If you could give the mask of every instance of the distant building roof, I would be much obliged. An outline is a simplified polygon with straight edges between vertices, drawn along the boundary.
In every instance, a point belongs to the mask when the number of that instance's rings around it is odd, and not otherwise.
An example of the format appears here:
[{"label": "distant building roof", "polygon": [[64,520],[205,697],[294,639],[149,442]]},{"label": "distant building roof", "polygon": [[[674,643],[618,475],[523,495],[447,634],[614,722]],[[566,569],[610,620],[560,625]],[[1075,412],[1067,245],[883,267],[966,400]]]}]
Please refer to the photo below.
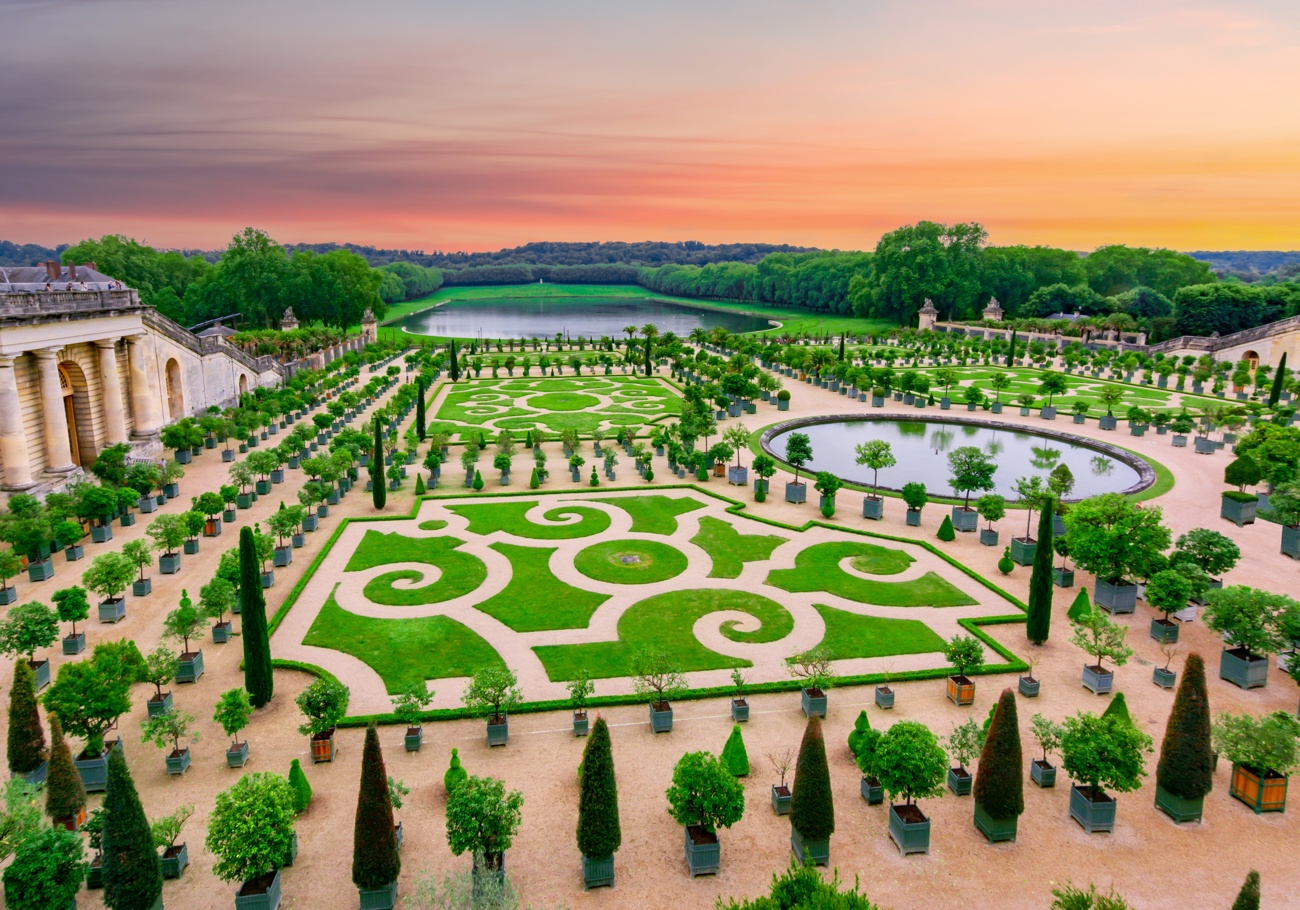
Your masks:
[{"label": "distant building roof", "polygon": [[1059,312],[1046,317],[1050,320],[1063,320],[1071,322],[1075,322],[1082,318],[1081,314],[1075,313],[1068,314]]},{"label": "distant building roof", "polygon": [[229,337],[237,334],[237,330],[231,328],[223,325],[219,320],[216,323],[200,332],[197,333],[198,337]]},{"label": "distant building roof", "polygon": [[92,265],[78,264],[63,264],[52,262],[38,266],[0,267],[0,293],[13,293],[51,290],[56,291],[96,291],[122,289],[125,285],[97,271]]}]

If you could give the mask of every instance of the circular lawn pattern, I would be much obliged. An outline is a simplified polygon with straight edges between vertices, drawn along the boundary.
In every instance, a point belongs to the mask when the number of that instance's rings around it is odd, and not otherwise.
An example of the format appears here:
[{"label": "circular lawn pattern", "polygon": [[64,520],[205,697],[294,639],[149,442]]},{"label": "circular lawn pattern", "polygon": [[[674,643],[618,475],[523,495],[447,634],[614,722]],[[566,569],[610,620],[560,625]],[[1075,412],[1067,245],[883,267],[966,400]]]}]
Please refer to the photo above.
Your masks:
[{"label": "circular lawn pattern", "polygon": [[680,574],[687,568],[688,560],[684,553],[666,544],[642,540],[619,540],[600,543],[586,548],[577,553],[574,559],[575,568],[584,575],[597,581],[619,584],[646,584],[667,580]]},{"label": "circular lawn pattern", "polygon": [[556,412],[566,412],[595,409],[600,407],[601,403],[599,399],[594,396],[575,392],[567,392],[559,391],[530,396],[526,403],[528,407],[540,410]]}]

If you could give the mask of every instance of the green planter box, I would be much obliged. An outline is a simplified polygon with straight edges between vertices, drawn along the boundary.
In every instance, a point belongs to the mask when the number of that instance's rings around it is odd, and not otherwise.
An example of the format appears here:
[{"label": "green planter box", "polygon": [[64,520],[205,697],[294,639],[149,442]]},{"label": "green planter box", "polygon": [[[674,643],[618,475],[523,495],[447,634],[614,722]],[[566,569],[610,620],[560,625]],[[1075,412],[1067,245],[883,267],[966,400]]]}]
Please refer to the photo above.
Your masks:
[{"label": "green planter box", "polygon": [[104,543],[113,538],[113,533],[111,524],[96,526],[91,528],[91,538],[93,543]]},{"label": "green planter box", "polygon": [[[81,653],[86,648],[86,633],[83,631],[73,635],[69,635],[62,638],[62,653],[66,656],[74,656]],[[47,680],[48,678],[48,668],[47,670]]]},{"label": "green planter box", "polygon": [[979,518],[979,514],[974,510],[966,510],[960,507],[952,507],[951,520],[956,531],[963,532],[973,532],[977,530]]},{"label": "green planter box", "polygon": [[652,703],[649,707],[650,725],[654,734],[671,732],[673,723],[673,713],[671,705],[667,705],[663,710],[657,710]]},{"label": "green planter box", "polygon": [[574,711],[572,715],[572,720],[573,736],[578,737],[588,736],[589,731],[589,717],[586,711]]},{"label": "green planter box", "polygon": [[138,597],[144,597],[150,595],[152,588],[152,580],[149,578],[135,580],[132,584],[132,595]]},{"label": "green planter box", "polygon": [[393,910],[396,900],[398,883],[394,881],[387,886],[376,889],[358,889],[360,901],[360,910]]},{"label": "green planter box", "polygon": [[1258,500],[1254,499],[1242,503],[1225,495],[1221,499],[1221,517],[1233,522],[1239,527],[1255,522]]},{"label": "green planter box", "polygon": [[[895,805],[891,805],[889,813],[889,834],[904,856],[914,853],[928,854],[930,845],[931,820],[925,817],[923,821],[905,821],[899,814]],[[919,809],[911,808],[919,813]]]},{"label": "green planter box", "polygon": [[970,795],[974,777],[964,768],[955,768],[949,767],[947,775],[947,786],[957,797]]},{"label": "green planter box", "polygon": [[1074,584],[1074,576],[1075,574],[1073,569],[1064,569],[1057,567],[1053,569],[1053,581],[1056,586],[1065,589],[1072,588]]},{"label": "green planter box", "polygon": [[134,513],[126,512],[119,517],[119,522],[121,527],[127,527],[134,526],[136,522],[136,517]]},{"label": "green planter box", "polygon": [[282,900],[281,889],[281,875],[279,869],[274,872],[243,883],[235,896],[235,910],[277,910]]},{"label": "green planter box", "polygon": [[921,527],[921,510],[916,510],[908,509],[905,514],[905,521],[907,526],[917,527]]},{"label": "green planter box", "polygon": [[742,699],[733,698],[731,701],[730,713],[734,723],[743,723],[748,721],[750,708],[746,700]]},{"label": "green planter box", "polygon": [[996,547],[999,542],[999,532],[995,529],[985,528],[980,530],[979,537],[980,543],[985,546]]},{"label": "green planter box", "polygon": [[1137,593],[1137,586],[1132,584],[1113,584],[1108,581],[1097,579],[1094,589],[1094,603],[1111,614],[1133,613],[1136,609]]},{"label": "green planter box", "polygon": [[1035,759],[1030,762],[1030,779],[1038,786],[1043,789],[1054,789],[1057,771],[1056,767],[1039,759]]},{"label": "green planter box", "polygon": [[1267,657],[1254,655],[1243,648],[1232,648],[1221,651],[1221,659],[1219,677],[1244,689],[1267,686],[1269,667]]},{"label": "green planter box", "polygon": [[874,778],[862,777],[860,781],[860,793],[863,799],[870,805],[880,805],[883,801],[883,786]]},{"label": "green planter box", "polygon": [[820,839],[806,839],[792,825],[791,832],[791,847],[795,856],[802,865],[829,865],[829,837]]},{"label": "green planter box", "polygon": [[798,483],[790,482],[785,483],[785,501],[794,504],[801,504],[806,501],[807,485],[801,482]]},{"label": "green planter box", "polygon": [[1013,537],[1010,542],[1010,554],[1013,561],[1022,566],[1030,566],[1033,562],[1037,547],[1037,542],[1031,539],[1027,541],[1020,538]]},{"label": "green planter box", "polygon": [[862,517],[866,519],[877,520],[883,520],[884,505],[884,501],[883,497],[878,497],[864,496],[862,506]]},{"label": "green planter box", "polygon": [[407,728],[404,738],[404,747],[406,752],[419,752],[422,745],[423,733],[422,726],[412,726]]},{"label": "green planter box", "polygon": [[1179,635],[1179,625],[1175,622],[1158,618],[1151,621],[1149,632],[1151,638],[1158,643],[1173,643],[1178,641]]},{"label": "green planter box", "polygon": [[173,776],[183,775],[191,764],[191,750],[187,748],[186,749],[178,750],[166,756],[166,770],[168,775]]},{"label": "green planter box", "polygon": [[1190,799],[1174,796],[1157,783],[1155,799],[1155,807],[1163,812],[1177,823],[1200,821],[1202,817],[1204,797]]},{"label": "green planter box", "polygon": [[1018,822],[1017,816],[1007,819],[996,819],[992,817],[984,810],[982,806],[977,803],[975,805],[974,820],[975,827],[983,834],[990,843],[1016,841]]},{"label": "green planter box", "polygon": [[87,792],[102,792],[106,789],[107,771],[107,760],[110,748],[120,748],[120,738],[110,744],[106,743],[103,753],[97,757],[87,757],[85,752],[80,753],[74,761],[75,765]]},{"label": "green planter box", "polygon": [[1077,785],[1072,785],[1070,795],[1069,815],[1089,834],[1100,832],[1112,833],[1114,829],[1117,804],[1116,800],[1099,791],[1096,798],[1086,793]]},{"label": "green planter box", "polygon": [[174,847],[166,848],[160,856],[160,865],[164,879],[179,879],[189,863],[187,845],[183,843]]},{"label": "green planter box", "polygon": [[199,553],[199,539],[188,539],[183,542],[183,553],[189,555],[195,555]]},{"label": "green planter box", "polygon": [[826,717],[828,697],[823,691],[814,689],[804,688],[801,692],[801,707],[807,718],[815,714],[823,719]]},{"label": "green planter box", "polygon": [[720,870],[720,841],[715,833],[707,831],[699,826],[684,826],[684,853],[691,878],[704,874],[718,874]]},{"label": "green planter box", "polygon": [[103,601],[98,604],[98,617],[101,622],[112,623],[116,623],[125,617],[126,610],[125,605],[125,598],[119,597],[109,600]]},{"label": "green planter box", "polygon": [[774,812],[778,815],[787,815],[790,813],[792,797],[792,792],[790,786],[772,785],[771,790],[771,799]]},{"label": "green planter box", "polygon": [[1020,676],[1018,680],[1018,692],[1027,698],[1032,698],[1039,696],[1042,681],[1032,677]]},{"label": "green planter box", "polygon": [[201,650],[181,654],[180,664],[175,679],[177,683],[195,683],[204,674],[204,664]]},{"label": "green planter box", "polygon": [[159,556],[159,570],[161,574],[176,574],[180,571],[181,563],[181,554],[175,553],[170,555],[166,554]]},{"label": "green planter box", "polygon": [[213,639],[214,643],[224,644],[228,642],[232,633],[232,624],[229,620],[221,623],[214,624],[212,628]]},{"label": "green planter box", "polygon": [[174,703],[172,692],[166,691],[160,699],[157,695],[152,696],[146,701],[147,715],[150,718],[162,716],[168,714],[172,711]]},{"label": "green planter box", "polygon": [[615,882],[614,856],[611,854],[607,856],[593,858],[583,854],[581,855],[584,892],[596,887],[613,887]]},{"label": "green planter box", "polygon": [[1099,670],[1092,666],[1084,666],[1082,676],[1082,685],[1090,690],[1095,694],[1108,694],[1113,688],[1114,673],[1110,671]]},{"label": "green planter box", "polygon": [[490,747],[507,745],[508,741],[508,716],[501,716],[498,723],[490,721],[486,724],[487,738],[487,743]]},{"label": "green planter box", "polygon": [[894,705],[895,693],[890,686],[876,685],[874,692],[874,699],[876,706],[883,710],[892,709]]},{"label": "green planter box", "polygon": [[48,580],[54,577],[54,567],[53,560],[48,557],[40,561],[29,562],[27,571],[29,580],[33,582],[40,582]]},{"label": "green planter box", "polygon": [[1300,559],[1300,528],[1287,526],[1283,526],[1281,532],[1281,553],[1293,559]]},{"label": "green planter box", "polygon": [[1153,669],[1153,682],[1162,688],[1167,689],[1172,689],[1176,682],[1176,672],[1165,668],[1157,667]]},{"label": "green planter box", "polygon": [[233,746],[227,749],[226,754],[227,766],[231,768],[242,768],[247,761],[249,754],[249,742],[246,740],[237,746]]}]

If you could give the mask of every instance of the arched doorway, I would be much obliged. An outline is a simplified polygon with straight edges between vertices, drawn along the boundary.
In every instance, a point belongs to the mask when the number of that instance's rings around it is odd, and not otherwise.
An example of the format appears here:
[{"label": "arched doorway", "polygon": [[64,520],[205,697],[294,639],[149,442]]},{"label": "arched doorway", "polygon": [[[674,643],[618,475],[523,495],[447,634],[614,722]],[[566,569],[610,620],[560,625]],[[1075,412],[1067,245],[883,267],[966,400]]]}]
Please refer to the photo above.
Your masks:
[{"label": "arched doorway", "polygon": [[167,399],[169,411],[169,421],[175,421],[184,416],[184,405],[181,372],[178,362],[174,357],[167,361],[166,368]]},{"label": "arched doorway", "polygon": [[95,459],[96,451],[94,439],[94,417],[85,375],[80,366],[72,361],[64,361],[57,366],[67,426],[71,459],[74,464],[85,467],[92,465]]},{"label": "arched doorway", "polygon": [[1249,350],[1244,353],[1240,359],[1247,361],[1251,371],[1254,372],[1259,364],[1260,356],[1255,350]]},{"label": "arched doorway", "polygon": [[248,379],[246,374],[240,373],[238,381],[238,393],[241,398],[248,390]]}]

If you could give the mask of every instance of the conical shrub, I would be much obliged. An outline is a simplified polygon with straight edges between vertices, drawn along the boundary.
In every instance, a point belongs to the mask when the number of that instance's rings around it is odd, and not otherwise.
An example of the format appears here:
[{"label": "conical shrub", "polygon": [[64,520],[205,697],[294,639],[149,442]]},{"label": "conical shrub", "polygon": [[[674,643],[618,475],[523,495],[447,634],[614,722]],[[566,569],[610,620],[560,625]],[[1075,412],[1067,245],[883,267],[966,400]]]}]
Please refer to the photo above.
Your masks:
[{"label": "conical shrub", "polygon": [[14,678],[10,694],[7,751],[9,770],[15,774],[27,774],[37,770],[47,757],[45,737],[38,710],[35,692],[35,673],[27,662],[21,659],[15,662]]},{"label": "conical shrub", "polygon": [[261,562],[257,555],[254,529],[246,526],[241,529],[239,539],[241,612],[245,686],[254,707],[261,708],[273,698],[273,678],[265,602],[261,581]]},{"label": "conical shrub", "polygon": [[301,767],[299,759],[294,758],[291,763],[288,777],[288,781],[293,792],[295,814],[300,814],[307,809],[312,799],[313,791],[309,781]]},{"label": "conical shrub", "polygon": [[1050,498],[1040,507],[1040,524],[1029,589],[1028,612],[1026,624],[1026,634],[1030,642],[1036,645],[1042,645],[1049,638],[1054,585],[1052,575],[1053,549],[1052,543],[1054,528],[1052,502]]},{"label": "conical shrub", "polygon": [[823,734],[820,718],[814,714],[807,722],[796,765],[791,804],[791,825],[804,839],[812,841],[828,838],[835,830],[833,800]]},{"label": "conical shrub", "polygon": [[[617,789],[610,736],[605,719],[598,717],[592,727],[591,733],[585,746],[581,767],[577,833],[577,847],[583,855],[592,858],[609,857],[621,847],[621,833]],[[464,771],[458,767],[458,757],[453,753],[454,769]],[[448,784],[448,792],[454,788]]]},{"label": "conical shrub", "polygon": [[109,753],[102,838],[104,894],[104,904],[112,910],[150,910],[162,893],[161,869],[150,826],[146,818],[123,754],[120,749],[114,748]]},{"label": "conical shrub", "polygon": [[738,777],[748,776],[750,772],[750,765],[740,724],[733,724],[733,729],[722,751],[720,758],[721,764]]},{"label": "conical shrub", "polygon": [[63,735],[60,723],[55,715],[50,715],[49,720],[51,739],[50,755],[46,781],[46,814],[53,820],[75,818],[87,801],[87,797],[81,777],[77,771],[67,743]]},{"label": "conical shrub", "polygon": [[354,825],[354,851],[352,869],[353,882],[360,889],[378,889],[386,887],[397,879],[400,872],[401,862],[396,841],[394,820],[386,770],[375,724],[370,724],[367,729],[362,759],[360,787]]},{"label": "conical shrub", "polygon": [[1132,719],[1128,709],[1124,693],[1120,692],[1113,695],[1110,703],[1103,712],[1102,717],[1115,717],[1123,719],[1127,723],[1132,725]]},{"label": "conical shrub", "polygon": [[1016,819],[1024,811],[1023,788],[1023,758],[1015,694],[1008,688],[1001,693],[980,757],[973,789],[974,800],[992,819]]},{"label": "conical shrub", "polygon": [[863,738],[871,728],[868,715],[865,710],[861,710],[854,723],[854,728],[848,735],[848,746],[850,751],[856,758],[859,754]]},{"label": "conical shrub", "polygon": [[1194,652],[1188,655],[1162,743],[1156,776],[1158,785],[1173,796],[1190,800],[1204,797],[1212,788],[1212,752],[1210,715],[1204,665],[1201,656]]},{"label": "conical shrub", "polygon": [[1092,606],[1088,595],[1086,589],[1081,588],[1078,592],[1067,613],[1067,619],[1072,622],[1080,622],[1086,619],[1092,613]]},{"label": "conical shrub", "polygon": [[956,536],[955,530],[949,515],[945,515],[936,535],[938,539],[945,542],[950,542],[955,540]]},{"label": "conical shrub", "polygon": [[426,489],[421,472],[416,474],[416,480],[414,488],[414,493],[418,496],[426,493]]},{"label": "conical shrub", "polygon": [[452,748],[450,763],[443,779],[444,787],[449,796],[469,776],[462,766],[458,754],[458,749]]},{"label": "conical shrub", "polygon": [[1232,910],[1260,910],[1260,876],[1257,871],[1251,870],[1248,875],[1232,906]]}]

